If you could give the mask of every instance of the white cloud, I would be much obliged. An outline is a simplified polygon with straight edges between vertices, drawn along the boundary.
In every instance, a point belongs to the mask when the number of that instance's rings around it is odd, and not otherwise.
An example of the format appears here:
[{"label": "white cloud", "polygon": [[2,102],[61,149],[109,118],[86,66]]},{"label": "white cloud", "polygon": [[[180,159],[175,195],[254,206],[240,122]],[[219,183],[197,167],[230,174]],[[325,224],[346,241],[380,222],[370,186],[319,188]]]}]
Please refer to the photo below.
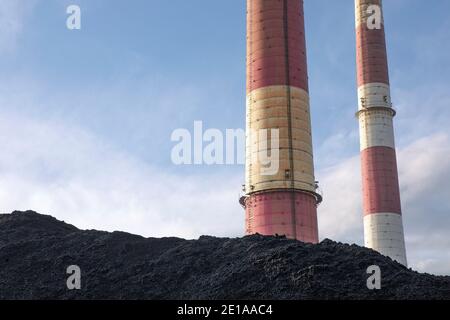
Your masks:
[{"label": "white cloud", "polygon": [[411,263],[416,264],[418,270],[450,274],[450,239],[449,235],[450,225],[450,203],[448,199],[450,192],[450,138],[448,134],[440,133],[421,139],[402,149],[399,155],[399,170],[401,185],[407,244]]},{"label": "white cloud", "polygon": [[121,230],[152,237],[171,236],[195,238],[203,234],[238,236],[243,234],[243,211],[237,202],[241,176],[225,176],[221,174],[188,176],[166,173],[114,148],[90,133],[69,125],[40,120],[35,120],[3,114],[0,118],[0,144],[2,148],[2,157],[0,157],[0,211],[8,212],[19,209],[23,210],[31,209],[57,217],[82,228],[93,228],[110,231]]},{"label": "white cloud", "polygon": [[[315,157],[315,165],[318,167],[323,167],[327,168],[339,164],[343,160],[348,157],[348,151],[354,149],[359,151],[359,135],[358,128],[356,125],[350,128],[342,129],[341,128],[333,134],[325,138],[314,151]],[[356,120],[351,118],[351,121],[355,121],[354,124],[356,124]]]},{"label": "white cloud", "polygon": [[34,6],[36,1],[34,0],[21,1],[15,0],[2,0],[0,3],[0,53],[5,52],[9,52],[13,51],[17,43],[18,38],[24,27],[24,20],[30,12]]},{"label": "white cloud", "polygon": [[345,159],[337,165],[320,170],[317,174],[324,197],[324,201],[319,208],[318,212],[319,226],[319,230],[321,238],[328,238],[336,240],[356,242],[362,245],[362,234],[361,199],[360,193],[361,187],[359,156]]}]

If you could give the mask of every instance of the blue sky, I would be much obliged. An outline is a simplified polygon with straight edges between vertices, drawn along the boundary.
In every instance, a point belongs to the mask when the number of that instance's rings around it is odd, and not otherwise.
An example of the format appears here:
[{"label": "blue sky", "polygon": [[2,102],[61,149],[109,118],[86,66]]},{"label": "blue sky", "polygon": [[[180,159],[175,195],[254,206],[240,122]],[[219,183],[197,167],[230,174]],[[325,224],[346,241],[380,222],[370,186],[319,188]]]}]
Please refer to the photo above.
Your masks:
[{"label": "blue sky", "polygon": [[[225,236],[242,236],[244,214],[237,201],[243,178],[243,166],[174,166],[171,161],[171,133],[178,128],[192,129],[194,120],[203,120],[205,128],[245,128],[245,1],[117,0],[0,0],[0,143],[5,154],[0,160],[0,212],[10,212],[15,209],[32,209],[58,217],[83,228],[123,230],[148,236],[172,235],[191,238],[206,234]],[[408,255],[412,266],[422,271],[450,274],[450,205],[447,199],[450,192],[450,32],[450,1],[393,0],[384,2],[393,101],[398,114],[395,120]],[[358,125],[354,115],[357,107],[356,88],[354,14],[353,1],[305,0],[306,28],[316,174],[321,183],[326,202],[319,208],[320,236],[362,244]],[[70,32],[66,27],[66,7],[72,4],[80,5],[82,13],[82,30]]]}]

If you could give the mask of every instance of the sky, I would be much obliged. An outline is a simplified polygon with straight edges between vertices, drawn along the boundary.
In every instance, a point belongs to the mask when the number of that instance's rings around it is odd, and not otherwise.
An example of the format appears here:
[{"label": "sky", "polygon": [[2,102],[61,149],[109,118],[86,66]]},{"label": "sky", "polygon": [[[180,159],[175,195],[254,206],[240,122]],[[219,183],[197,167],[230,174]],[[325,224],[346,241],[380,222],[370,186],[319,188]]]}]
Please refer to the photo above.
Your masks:
[{"label": "sky", "polygon": [[[194,121],[203,121],[204,128],[231,129],[245,128],[245,30],[245,1],[177,0],[0,0],[0,212],[30,209],[53,216],[84,229],[121,230],[149,237],[175,236],[192,239],[204,234],[228,237],[244,235],[244,211],[237,202],[244,179],[244,165],[176,165],[171,161],[172,133],[181,127],[193,131]],[[384,0],[384,7],[393,103],[398,113],[395,123],[404,224],[409,265],[415,270],[438,274],[450,274],[450,39],[450,2],[446,0]],[[355,115],[357,104],[355,53],[354,7],[352,0],[305,0],[306,30],[316,174],[325,199],[318,210],[320,238],[363,245],[363,230],[358,125]],[[74,4],[81,8],[81,30],[68,30],[66,7]]]}]

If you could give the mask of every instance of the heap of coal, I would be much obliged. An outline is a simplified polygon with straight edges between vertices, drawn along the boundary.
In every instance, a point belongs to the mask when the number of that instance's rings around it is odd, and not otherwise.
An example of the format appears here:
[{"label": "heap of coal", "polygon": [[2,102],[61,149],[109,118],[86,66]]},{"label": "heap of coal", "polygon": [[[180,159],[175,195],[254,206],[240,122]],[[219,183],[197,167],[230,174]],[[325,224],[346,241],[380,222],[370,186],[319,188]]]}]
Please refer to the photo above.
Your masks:
[{"label": "heap of coal", "polygon": [[[0,299],[450,299],[450,278],[417,273],[369,249],[326,240],[316,246],[280,237],[268,237],[257,235],[234,239],[209,237],[205,236],[197,240],[185,240],[177,238],[146,238],[121,232],[83,231],[51,217],[29,211],[0,215]],[[367,268],[374,264],[381,268],[382,290],[368,290],[367,285]],[[71,290],[67,289],[67,266],[76,265],[81,268],[81,290]]]}]

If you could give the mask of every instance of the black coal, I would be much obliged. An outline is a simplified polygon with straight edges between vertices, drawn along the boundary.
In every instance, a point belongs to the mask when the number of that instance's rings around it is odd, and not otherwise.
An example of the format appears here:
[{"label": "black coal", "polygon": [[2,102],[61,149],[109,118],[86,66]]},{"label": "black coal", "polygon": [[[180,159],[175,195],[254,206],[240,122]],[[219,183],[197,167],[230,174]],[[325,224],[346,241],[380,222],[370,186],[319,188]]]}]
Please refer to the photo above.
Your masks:
[{"label": "black coal", "polygon": [[[233,239],[204,236],[197,240],[185,240],[177,238],[146,238],[121,232],[83,231],[51,217],[29,211],[0,215],[0,299],[450,299],[450,278],[417,273],[369,249],[326,240],[317,245],[313,245],[283,238],[256,235]],[[78,265],[81,270],[81,290],[69,290],[65,282],[69,276],[66,272],[69,265]],[[368,290],[366,283],[368,277],[367,268],[374,264],[381,268],[381,290]]]}]

